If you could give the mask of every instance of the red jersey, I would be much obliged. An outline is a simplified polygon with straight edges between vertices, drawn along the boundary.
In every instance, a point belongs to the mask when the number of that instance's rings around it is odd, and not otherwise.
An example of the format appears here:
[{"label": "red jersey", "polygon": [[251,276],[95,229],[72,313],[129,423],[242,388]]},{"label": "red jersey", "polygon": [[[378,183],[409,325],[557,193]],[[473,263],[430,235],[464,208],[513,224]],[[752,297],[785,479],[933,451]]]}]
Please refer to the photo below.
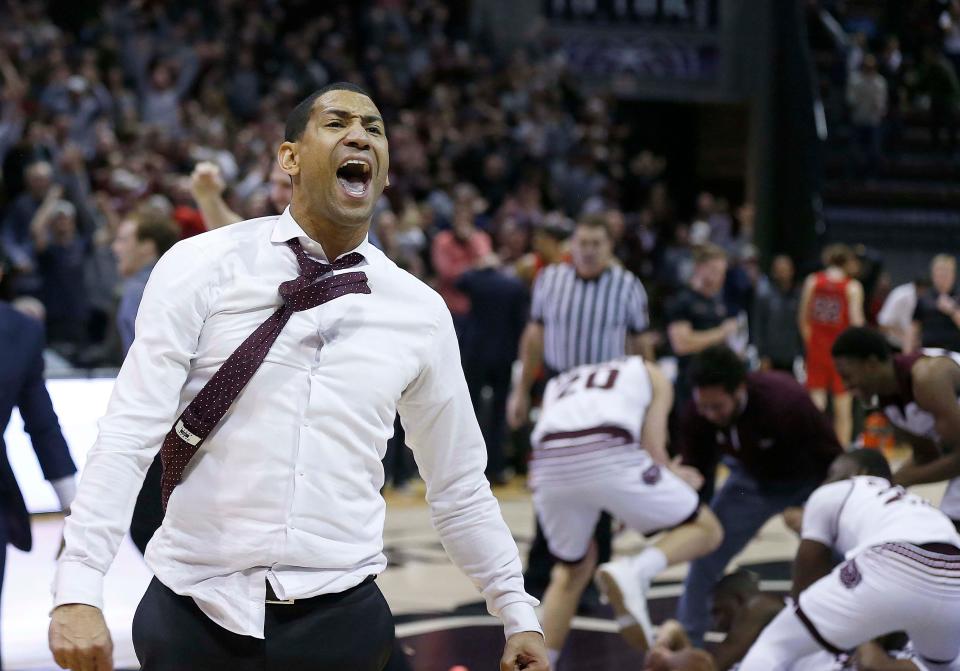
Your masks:
[{"label": "red jersey", "polygon": [[848,289],[850,278],[846,276],[839,280],[832,279],[826,272],[820,272],[815,275],[815,284],[810,298],[807,317],[811,330],[809,348],[824,347],[829,350],[835,340],[850,324]]}]

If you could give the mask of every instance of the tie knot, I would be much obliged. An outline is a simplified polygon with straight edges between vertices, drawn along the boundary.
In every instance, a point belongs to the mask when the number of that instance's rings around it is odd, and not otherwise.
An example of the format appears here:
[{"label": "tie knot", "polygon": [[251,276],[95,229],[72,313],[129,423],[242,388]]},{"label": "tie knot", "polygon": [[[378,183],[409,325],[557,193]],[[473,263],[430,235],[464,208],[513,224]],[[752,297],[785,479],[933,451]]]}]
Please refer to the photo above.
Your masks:
[{"label": "tie knot", "polygon": [[295,254],[300,267],[300,276],[314,279],[333,270],[339,270],[355,266],[364,261],[364,256],[357,252],[353,252],[337,259],[332,263],[325,263],[311,259],[297,239],[291,239],[287,244]]}]

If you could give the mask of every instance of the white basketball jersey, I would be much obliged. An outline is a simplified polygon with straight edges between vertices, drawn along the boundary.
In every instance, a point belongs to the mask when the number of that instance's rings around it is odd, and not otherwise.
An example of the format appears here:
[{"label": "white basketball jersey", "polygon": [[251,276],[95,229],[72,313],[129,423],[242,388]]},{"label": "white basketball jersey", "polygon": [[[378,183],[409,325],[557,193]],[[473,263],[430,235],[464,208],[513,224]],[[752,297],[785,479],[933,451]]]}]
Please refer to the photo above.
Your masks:
[{"label": "white basketball jersey", "polygon": [[960,537],[948,517],[925,500],[882,478],[860,476],[822,486],[810,496],[804,509],[802,538],[816,541],[833,548],[849,559],[870,547],[895,542],[918,544],[938,542],[960,546]]},{"label": "white basketball jersey", "polygon": [[534,446],[559,433],[578,432],[598,427],[617,427],[628,432],[635,442],[639,443],[644,416],[652,398],[652,388],[644,360],[637,355],[603,363],[579,366],[553,378],[546,386],[541,413],[531,436]]},{"label": "white basketball jersey", "polygon": [[644,417],[652,398],[652,387],[644,360],[637,355],[598,364],[580,366],[553,378],[547,385],[539,418],[531,436],[533,451],[530,467],[531,486],[574,479],[595,477],[631,466],[641,466],[649,462],[649,456],[638,448]]}]

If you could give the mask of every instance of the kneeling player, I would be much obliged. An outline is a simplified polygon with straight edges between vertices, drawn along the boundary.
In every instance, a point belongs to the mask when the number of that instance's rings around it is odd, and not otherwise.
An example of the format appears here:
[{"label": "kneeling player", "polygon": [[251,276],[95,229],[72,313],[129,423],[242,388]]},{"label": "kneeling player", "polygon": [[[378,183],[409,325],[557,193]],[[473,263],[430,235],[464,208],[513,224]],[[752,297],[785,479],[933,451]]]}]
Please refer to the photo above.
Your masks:
[{"label": "kneeling player", "polygon": [[[924,664],[933,671],[948,670],[960,652],[960,539],[949,518],[922,499],[891,483],[890,467],[878,451],[860,450],[838,458],[831,467],[830,483],[819,488],[810,496],[804,511],[801,544],[795,560],[793,593],[798,606],[784,609],[762,633],[741,664],[740,671],[777,671],[791,668],[793,662],[822,648],[836,654],[847,654],[859,644],[891,632],[905,631]],[[842,553],[847,560],[831,571],[833,551]]]},{"label": "kneeling player", "polygon": [[541,414],[532,434],[534,450],[529,472],[534,505],[551,552],[558,560],[543,598],[544,630],[552,664],[558,659],[580,596],[594,574],[596,555],[590,539],[600,514],[605,510],[633,529],[647,535],[670,528],[660,540],[635,557],[602,565],[597,571],[597,581],[613,606],[624,637],[638,649],[647,650],[652,639],[652,628],[647,611],[645,593],[652,579],[668,566],[700,557],[714,550],[722,541],[722,529],[712,512],[701,505],[693,485],[700,486],[702,477],[694,469],[669,463],[666,450],[666,426],[673,395],[672,385],[655,366],[638,357],[630,357],[606,363],[575,368],[551,380],[545,391]]}]

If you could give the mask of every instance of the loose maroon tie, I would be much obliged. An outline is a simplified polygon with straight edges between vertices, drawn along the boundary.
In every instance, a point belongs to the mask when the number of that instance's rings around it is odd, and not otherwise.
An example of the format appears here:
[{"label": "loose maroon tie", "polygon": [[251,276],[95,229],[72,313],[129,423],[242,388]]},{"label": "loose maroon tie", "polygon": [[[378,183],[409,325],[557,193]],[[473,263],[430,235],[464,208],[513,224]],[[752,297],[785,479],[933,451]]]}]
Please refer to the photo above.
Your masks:
[{"label": "loose maroon tie", "polygon": [[226,360],[186,408],[166,437],[160,451],[163,470],[161,485],[162,504],[165,511],[170,495],[181,480],[186,466],[209,434],[222,418],[262,363],[271,347],[293,313],[312,308],[349,293],[371,293],[364,272],[350,272],[317,279],[328,272],[352,267],[365,260],[362,255],[356,252],[343,256],[330,265],[310,259],[296,239],[287,242],[295,253],[300,267],[299,277],[280,284],[279,291],[284,304],[256,329]]}]

